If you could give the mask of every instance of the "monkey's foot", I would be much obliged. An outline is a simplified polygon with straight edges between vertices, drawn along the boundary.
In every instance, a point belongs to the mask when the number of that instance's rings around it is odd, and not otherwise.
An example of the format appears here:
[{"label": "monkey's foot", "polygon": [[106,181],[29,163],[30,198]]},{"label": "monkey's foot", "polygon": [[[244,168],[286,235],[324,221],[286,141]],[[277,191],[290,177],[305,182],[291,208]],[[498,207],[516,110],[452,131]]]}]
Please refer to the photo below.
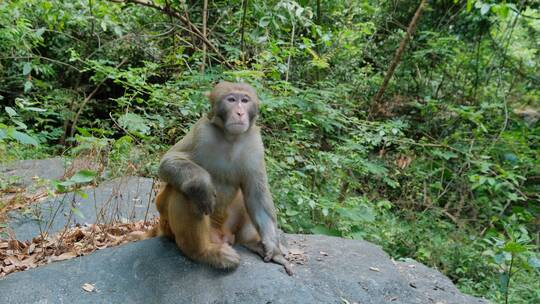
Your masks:
[{"label": "monkey's foot", "polygon": [[[271,261],[284,267],[285,271],[288,275],[292,276],[294,273],[292,269],[292,266],[286,258],[286,257],[280,254],[274,256],[266,262],[270,262]],[[243,246],[252,251],[258,254],[259,254],[264,260],[266,255],[263,247],[261,243],[245,243],[247,244],[243,244]],[[283,252],[287,252],[285,249]]]},{"label": "monkey's foot", "polygon": [[238,267],[240,262],[240,257],[236,251],[230,246],[226,244],[220,245],[219,251],[217,251],[215,255],[209,255],[209,263],[213,266],[220,269],[233,269]]}]

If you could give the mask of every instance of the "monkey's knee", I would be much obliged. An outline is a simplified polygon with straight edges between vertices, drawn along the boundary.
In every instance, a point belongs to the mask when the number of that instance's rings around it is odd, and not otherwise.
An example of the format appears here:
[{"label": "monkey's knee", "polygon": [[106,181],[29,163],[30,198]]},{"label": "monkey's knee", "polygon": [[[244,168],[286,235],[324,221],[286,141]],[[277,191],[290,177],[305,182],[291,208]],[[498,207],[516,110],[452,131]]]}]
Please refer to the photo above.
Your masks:
[{"label": "monkey's knee", "polygon": [[259,234],[253,224],[249,221],[248,221],[237,231],[236,235],[236,239],[237,243],[242,245],[247,244],[259,243],[260,242],[260,238]]},{"label": "monkey's knee", "polygon": [[155,198],[156,208],[160,214],[165,213],[167,213],[166,212],[168,197],[170,194],[170,186],[167,184],[163,183],[158,193]]}]

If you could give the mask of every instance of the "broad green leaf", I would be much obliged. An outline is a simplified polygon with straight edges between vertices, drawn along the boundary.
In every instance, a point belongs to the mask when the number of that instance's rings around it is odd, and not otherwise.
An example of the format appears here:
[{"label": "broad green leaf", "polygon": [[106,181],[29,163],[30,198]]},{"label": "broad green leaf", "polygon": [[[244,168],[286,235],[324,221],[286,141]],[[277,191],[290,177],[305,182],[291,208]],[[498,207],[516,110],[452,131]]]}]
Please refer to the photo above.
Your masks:
[{"label": "broad green leaf", "polygon": [[486,3],[485,3],[483,4],[482,5],[480,11],[481,14],[484,15],[488,13],[491,7],[491,5]]},{"label": "broad green leaf", "polygon": [[501,19],[506,19],[508,15],[509,11],[509,6],[508,8],[507,4],[503,3],[504,4],[498,4],[493,6],[492,9]]},{"label": "broad green leaf", "polygon": [[8,106],[6,106],[5,109],[6,113],[7,112],[10,117],[17,116],[18,114],[14,109]]},{"label": "broad green leaf", "polygon": [[446,160],[452,159],[453,158],[457,158],[458,156],[457,154],[451,151],[442,151],[438,149],[434,149],[432,153],[435,155],[440,157]]},{"label": "broad green leaf", "polygon": [[42,28],[37,29],[35,34],[37,35],[35,36],[41,37],[44,32],[45,32],[45,28],[42,27]]},{"label": "broad green leaf", "polygon": [[372,222],[375,218],[375,216],[372,209],[365,206],[357,206],[359,207],[353,209],[349,209],[341,208],[337,210],[340,215],[354,222]]},{"label": "broad green leaf", "polygon": [[82,219],[86,219],[85,218],[84,214],[80,211],[80,209],[73,207],[72,206],[71,210],[75,215]]},{"label": "broad green leaf", "polygon": [[528,261],[528,265],[533,268],[540,268],[540,259],[539,259],[535,257],[529,257]]},{"label": "broad green leaf", "polygon": [[96,176],[97,175],[95,171],[83,169],[79,171],[68,180],[74,183],[87,183],[93,181]]},{"label": "broad green leaf", "polygon": [[259,25],[260,27],[264,27],[268,26],[269,22],[270,22],[270,18],[268,17],[264,17],[259,20]]},{"label": "broad green leaf", "polygon": [[351,237],[356,240],[364,240],[364,233],[362,232],[355,232],[351,234]]},{"label": "broad green leaf", "polygon": [[467,0],[466,9],[467,12],[471,12],[474,2],[474,0]]},{"label": "broad green leaf", "polygon": [[80,197],[84,199],[88,199],[89,196],[88,195],[86,192],[79,190],[78,189],[75,193],[80,196]]},{"label": "broad green leaf", "polygon": [[134,113],[127,113],[121,116],[120,115],[119,122],[120,126],[131,132],[137,132],[145,135],[149,132],[150,128],[147,124],[147,123],[146,119],[145,119],[139,115]]},{"label": "broad green leaf", "polygon": [[32,107],[25,107],[24,109],[31,111],[38,112],[46,112],[47,110],[42,108]]},{"label": "broad green leaf", "polygon": [[378,176],[382,176],[386,175],[388,171],[387,168],[382,165],[380,165],[376,163],[364,160],[363,162],[362,160],[362,164],[364,168],[368,173]]},{"label": "broad green leaf", "polygon": [[294,210],[287,210],[286,213],[287,216],[295,216],[299,214],[299,212]]},{"label": "broad green leaf", "polygon": [[27,75],[31,72],[32,68],[32,64],[30,62],[26,62],[23,67],[23,75]]},{"label": "broad green leaf", "polygon": [[504,253],[500,253],[493,256],[495,263],[499,264],[499,265],[505,262],[506,258]]},{"label": "broad green leaf", "polygon": [[25,130],[27,129],[27,125],[20,121],[15,119],[12,119],[13,123],[14,123],[21,129]]},{"label": "broad green leaf", "polygon": [[33,86],[32,81],[28,81],[30,80],[26,81],[25,80],[24,87],[24,91],[25,93],[29,92],[32,88]]},{"label": "broad green leaf", "polygon": [[504,246],[503,250],[507,252],[515,254],[524,252],[526,249],[524,246],[515,242],[509,242]]},{"label": "broad green leaf", "polygon": [[322,211],[323,216],[326,216],[324,217],[328,216],[329,212],[328,208],[323,208]]},{"label": "broad green leaf", "polygon": [[8,133],[9,136],[14,139],[23,144],[27,144],[35,146],[38,146],[39,144],[37,140],[29,135],[25,133],[12,129]]},{"label": "broad green leaf", "polygon": [[105,21],[102,21],[100,24],[102,30],[105,32],[107,31],[107,25]]},{"label": "broad green leaf", "polygon": [[338,236],[342,235],[337,230],[333,229],[329,229],[324,226],[319,225],[311,229],[311,232],[315,234],[319,234],[333,236]]}]

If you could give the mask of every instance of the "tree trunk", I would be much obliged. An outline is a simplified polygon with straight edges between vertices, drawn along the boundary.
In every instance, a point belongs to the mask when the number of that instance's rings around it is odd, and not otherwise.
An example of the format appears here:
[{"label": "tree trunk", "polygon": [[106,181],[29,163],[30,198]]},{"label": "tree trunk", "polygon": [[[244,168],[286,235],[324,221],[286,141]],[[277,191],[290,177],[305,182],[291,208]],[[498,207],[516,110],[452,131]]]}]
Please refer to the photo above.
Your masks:
[{"label": "tree trunk", "polygon": [[412,35],[415,31],[418,20],[426,4],[427,0],[422,0],[415,13],[407,29],[406,35],[401,42],[389,67],[386,73],[385,77],[381,86],[374,98],[372,100],[372,108],[378,103],[380,99],[383,95],[390,80],[394,73],[396,68],[400,61],[403,53]]}]

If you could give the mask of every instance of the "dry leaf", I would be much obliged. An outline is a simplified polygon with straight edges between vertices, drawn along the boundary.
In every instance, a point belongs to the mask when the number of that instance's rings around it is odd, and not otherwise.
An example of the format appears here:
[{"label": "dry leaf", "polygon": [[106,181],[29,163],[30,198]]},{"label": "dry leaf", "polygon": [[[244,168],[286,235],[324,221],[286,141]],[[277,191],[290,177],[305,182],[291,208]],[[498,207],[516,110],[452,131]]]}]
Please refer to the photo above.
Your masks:
[{"label": "dry leaf", "polygon": [[32,254],[34,252],[36,245],[37,244],[33,243],[28,247],[28,254]]},{"label": "dry leaf", "polygon": [[3,273],[8,274],[14,271],[15,270],[15,266],[13,265],[8,265],[10,266],[5,266],[1,268]]},{"label": "dry leaf", "polygon": [[88,292],[92,292],[95,291],[95,286],[89,283],[85,283],[81,286],[82,288],[82,289]]},{"label": "dry leaf", "polygon": [[127,235],[128,236],[127,239],[130,240],[143,240],[147,233],[145,231],[141,231],[137,230],[132,232]]},{"label": "dry leaf", "polygon": [[8,241],[9,247],[10,249],[15,250],[22,250],[20,249],[26,247],[23,243],[17,240],[10,240]]},{"label": "dry leaf", "polygon": [[65,252],[58,256],[52,256],[51,259],[53,261],[60,261],[64,260],[71,259],[77,256],[78,255],[74,252]]},{"label": "dry leaf", "polygon": [[295,255],[300,255],[304,254],[304,251],[300,249],[292,248],[293,249],[289,249],[289,253]]},{"label": "dry leaf", "polygon": [[[21,242],[17,240],[12,240],[0,239],[0,278],[14,272],[32,268],[55,261],[67,260],[75,257],[89,254],[96,250],[113,246],[130,241],[129,234],[139,235],[153,229],[157,223],[157,218],[146,222],[142,221],[127,224],[121,223],[80,225],[58,234],[50,236],[46,235],[34,238],[31,242]],[[110,234],[113,232],[118,235]]]},{"label": "dry leaf", "polygon": [[9,261],[11,265],[15,265],[13,266],[18,267],[24,266],[24,263],[19,259],[17,257],[11,256],[6,259],[6,263],[7,262]]},{"label": "dry leaf", "polygon": [[323,251],[320,251],[320,254],[324,256],[328,256],[328,253]]},{"label": "dry leaf", "polygon": [[380,272],[380,269],[376,267],[369,267],[369,269],[373,271]]}]

